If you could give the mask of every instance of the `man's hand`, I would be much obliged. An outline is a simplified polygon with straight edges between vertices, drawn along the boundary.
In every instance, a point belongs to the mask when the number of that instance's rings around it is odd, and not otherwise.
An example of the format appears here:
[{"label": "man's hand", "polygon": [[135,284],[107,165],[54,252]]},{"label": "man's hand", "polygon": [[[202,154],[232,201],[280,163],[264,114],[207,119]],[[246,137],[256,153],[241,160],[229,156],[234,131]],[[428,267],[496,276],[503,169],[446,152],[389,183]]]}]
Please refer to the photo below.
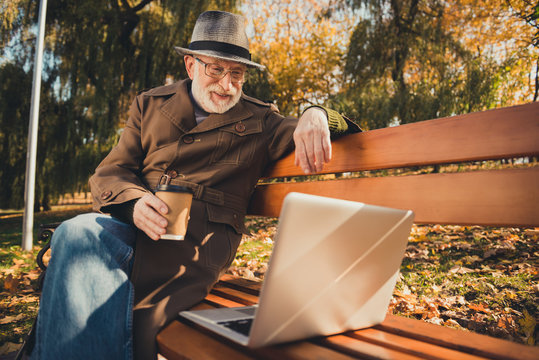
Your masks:
[{"label": "man's hand", "polygon": [[133,214],[133,221],[136,226],[147,234],[152,240],[159,240],[160,236],[166,232],[167,220],[161,215],[167,213],[168,209],[165,203],[154,195],[152,194],[146,194],[135,203]]},{"label": "man's hand", "polygon": [[330,135],[326,112],[319,108],[313,107],[304,112],[300,118],[296,129],[293,136],[295,144],[295,165],[301,167],[305,174],[319,172],[323,169],[324,163],[331,161],[332,151]]}]

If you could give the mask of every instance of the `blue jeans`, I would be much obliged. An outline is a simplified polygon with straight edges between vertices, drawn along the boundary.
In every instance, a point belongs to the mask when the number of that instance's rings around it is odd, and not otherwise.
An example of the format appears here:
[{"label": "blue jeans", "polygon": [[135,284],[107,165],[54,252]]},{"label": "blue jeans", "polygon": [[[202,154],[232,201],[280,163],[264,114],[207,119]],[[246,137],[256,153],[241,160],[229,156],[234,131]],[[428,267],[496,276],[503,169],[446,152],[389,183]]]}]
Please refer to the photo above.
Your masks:
[{"label": "blue jeans", "polygon": [[51,244],[51,260],[47,270],[41,299],[36,331],[36,342],[31,359],[133,359],[132,317],[134,290],[129,278],[133,261],[136,232],[135,228],[107,215],[92,213],[78,216],[61,224],[54,233]]}]

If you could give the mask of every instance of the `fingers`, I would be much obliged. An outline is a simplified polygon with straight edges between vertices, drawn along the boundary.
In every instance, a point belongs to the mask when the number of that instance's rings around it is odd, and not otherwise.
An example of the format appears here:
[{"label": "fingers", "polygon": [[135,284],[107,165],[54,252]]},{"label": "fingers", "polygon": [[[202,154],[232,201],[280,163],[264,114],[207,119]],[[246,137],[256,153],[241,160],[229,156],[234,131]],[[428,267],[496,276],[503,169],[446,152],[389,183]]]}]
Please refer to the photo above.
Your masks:
[{"label": "fingers", "polygon": [[295,165],[301,167],[305,174],[323,171],[323,165],[331,160],[332,152],[330,141],[323,138],[317,135],[314,135],[305,139],[299,139],[296,141],[295,160]]},{"label": "fingers", "polygon": [[[322,140],[322,146],[324,157],[324,162],[327,163],[331,161],[332,157],[332,148],[329,130],[328,131],[327,136],[325,136]],[[318,170],[321,171],[322,169]]]},{"label": "fingers", "polygon": [[134,225],[147,234],[152,240],[158,240],[162,234],[166,233],[167,219],[161,215],[168,213],[168,209],[165,203],[154,195],[152,194],[146,194],[136,202],[134,209],[133,216]]},{"label": "fingers", "polygon": [[296,145],[295,152],[295,165],[300,167],[306,175],[313,171],[313,169],[307,156],[306,146],[307,146],[302,139],[299,139],[295,141]]},{"label": "fingers", "polygon": [[308,174],[322,171],[324,164],[330,161],[332,156],[332,151],[329,130],[325,113],[320,111],[316,112],[307,112],[300,119],[294,135],[294,139],[296,147],[295,154],[295,165],[301,167],[304,173]]},{"label": "fingers", "polygon": [[[323,169],[324,163],[330,162],[331,156],[331,144],[329,134],[321,133],[323,134],[315,134],[312,139],[313,147],[313,155],[309,157],[310,161],[314,166],[315,172],[319,172]],[[312,159],[314,155],[314,160]]]}]

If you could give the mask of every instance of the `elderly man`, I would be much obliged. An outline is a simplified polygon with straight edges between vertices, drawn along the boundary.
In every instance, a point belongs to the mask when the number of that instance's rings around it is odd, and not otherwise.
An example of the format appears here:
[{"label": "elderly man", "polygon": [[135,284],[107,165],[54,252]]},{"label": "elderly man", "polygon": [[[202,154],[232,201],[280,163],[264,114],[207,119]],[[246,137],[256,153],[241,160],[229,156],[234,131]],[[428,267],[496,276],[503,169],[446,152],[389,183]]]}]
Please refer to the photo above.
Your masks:
[{"label": "elderly man", "polygon": [[[45,281],[37,324],[36,344],[32,356],[39,359],[130,359],[153,359],[156,355],[155,337],[158,331],[175,317],[179,311],[190,307],[202,300],[232,261],[245,229],[243,222],[249,199],[258,180],[267,165],[295,149],[296,163],[306,174],[317,172],[331,159],[330,132],[358,131],[357,127],[329,109],[314,107],[306,110],[299,120],[281,116],[274,107],[242,94],[247,67],[264,68],[251,60],[242,16],[214,11],[201,14],[196,23],[189,48],[175,48],[183,56],[189,79],[140,93],[132,104],[129,117],[118,144],[102,162],[90,180],[96,213],[82,215],[63,223],[54,234],[52,241],[52,258]],[[189,187],[194,194],[187,233],[183,241],[159,239],[165,233],[167,206],[151,192],[156,186],[164,183]]]}]

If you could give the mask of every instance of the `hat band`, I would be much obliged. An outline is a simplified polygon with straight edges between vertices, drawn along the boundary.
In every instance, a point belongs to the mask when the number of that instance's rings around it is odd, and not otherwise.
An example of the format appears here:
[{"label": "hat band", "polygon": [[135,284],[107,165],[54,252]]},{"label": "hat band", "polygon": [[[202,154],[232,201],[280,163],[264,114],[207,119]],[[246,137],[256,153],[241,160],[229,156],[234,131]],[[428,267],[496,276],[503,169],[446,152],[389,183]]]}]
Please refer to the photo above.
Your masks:
[{"label": "hat band", "polygon": [[214,41],[194,41],[189,44],[189,50],[211,50],[216,51],[223,52],[234,55],[239,56],[248,60],[251,60],[251,56],[250,52],[246,49],[242,47],[232,44],[222,42]]}]

